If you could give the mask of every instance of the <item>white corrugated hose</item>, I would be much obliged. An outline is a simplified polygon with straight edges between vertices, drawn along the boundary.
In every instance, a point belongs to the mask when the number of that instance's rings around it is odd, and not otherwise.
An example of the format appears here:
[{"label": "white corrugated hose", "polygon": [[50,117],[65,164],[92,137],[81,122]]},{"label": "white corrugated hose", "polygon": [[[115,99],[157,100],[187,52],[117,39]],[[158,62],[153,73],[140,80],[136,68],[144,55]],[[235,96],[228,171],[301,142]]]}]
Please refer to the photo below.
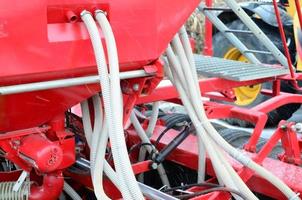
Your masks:
[{"label": "white corrugated hose", "polygon": [[[169,63],[165,68],[166,73],[176,87],[180,95],[182,101],[196,129],[198,141],[203,145],[201,149],[199,145],[199,154],[202,154],[198,160],[204,159],[204,154],[200,150],[204,147],[206,150],[212,162],[215,172],[220,183],[230,188],[237,190],[249,199],[258,199],[249,189],[234,170],[223,153],[227,153],[242,164],[247,167],[253,170],[262,177],[274,185],[290,199],[299,199],[299,197],[284,183],[270,172],[253,161],[241,152],[234,148],[224,140],[211,124],[207,118],[202,104],[200,90],[197,80],[197,74],[194,65],[193,56],[187,34],[183,27],[177,35],[173,39],[166,52]],[[204,169],[204,165],[198,169],[201,178],[203,177]],[[233,195],[237,200],[242,198],[234,194]]]}]

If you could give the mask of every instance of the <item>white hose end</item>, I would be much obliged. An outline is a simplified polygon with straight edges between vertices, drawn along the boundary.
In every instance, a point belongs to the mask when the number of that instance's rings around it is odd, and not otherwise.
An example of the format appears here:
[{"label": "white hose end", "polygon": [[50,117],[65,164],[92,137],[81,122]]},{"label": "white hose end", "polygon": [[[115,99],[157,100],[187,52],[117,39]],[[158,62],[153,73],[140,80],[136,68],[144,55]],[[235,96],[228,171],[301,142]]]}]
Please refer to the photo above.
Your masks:
[{"label": "white hose end", "polygon": [[106,16],[107,16],[107,12],[99,9],[95,10],[95,16],[99,15],[97,14],[102,14]]},{"label": "white hose end", "polygon": [[83,10],[80,14],[81,18],[85,17],[84,16],[89,14],[90,16],[91,14],[92,13],[86,10]]}]

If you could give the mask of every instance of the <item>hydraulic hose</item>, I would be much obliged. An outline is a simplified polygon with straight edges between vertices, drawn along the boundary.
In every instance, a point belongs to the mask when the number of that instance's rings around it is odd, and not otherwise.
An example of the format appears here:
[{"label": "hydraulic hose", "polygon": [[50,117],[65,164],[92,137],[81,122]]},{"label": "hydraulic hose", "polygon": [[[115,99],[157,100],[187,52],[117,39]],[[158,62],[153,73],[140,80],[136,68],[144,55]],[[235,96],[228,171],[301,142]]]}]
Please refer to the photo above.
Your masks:
[{"label": "hydraulic hose", "polygon": [[[87,29],[90,36],[93,48],[95,55],[100,82],[102,90],[106,122],[108,127],[112,127],[109,133],[110,140],[112,144],[112,149],[115,167],[118,176],[120,181],[120,190],[124,199],[143,199],[143,195],[141,193],[137,184],[128,158],[123,130],[119,127],[122,127],[122,123],[118,124],[122,116],[118,115],[113,118],[114,114],[119,114],[121,110],[119,98],[121,98],[121,92],[119,82],[119,71],[117,56],[112,54],[116,53],[112,49],[112,40],[107,46],[107,50],[111,47],[111,51],[108,53],[109,59],[109,63],[111,74],[110,78],[111,80],[111,86],[110,84],[108,71],[102,44],[98,30],[98,29],[90,13],[86,11],[81,12],[81,17]],[[104,14],[105,20],[102,16],[100,21],[107,20]],[[104,30],[102,27],[104,35],[109,29]],[[113,88],[118,91],[114,92],[110,91]],[[98,12],[97,16],[101,16],[103,13],[100,14]],[[113,94],[116,98],[111,97]],[[113,102],[115,106],[112,105]],[[116,67],[114,64],[115,61]]]},{"label": "hydraulic hose", "polygon": [[187,127],[182,131],[166,146],[160,151],[154,160],[155,162],[159,164],[163,162],[170,153],[177,147],[190,135],[190,131],[189,127]]}]

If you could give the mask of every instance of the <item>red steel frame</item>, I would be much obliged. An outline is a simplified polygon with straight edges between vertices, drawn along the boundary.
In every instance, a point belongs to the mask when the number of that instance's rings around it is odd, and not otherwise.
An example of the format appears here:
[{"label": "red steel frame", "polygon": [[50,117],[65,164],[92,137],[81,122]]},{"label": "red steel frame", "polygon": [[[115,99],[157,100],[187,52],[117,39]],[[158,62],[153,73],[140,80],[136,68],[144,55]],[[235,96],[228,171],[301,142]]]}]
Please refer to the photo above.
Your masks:
[{"label": "red steel frame", "polygon": [[[281,121],[275,133],[271,136],[266,144],[259,153],[255,154],[256,145],[267,120],[267,113],[283,105],[291,103],[302,103],[302,95],[298,94],[291,94],[280,92],[278,88],[271,91],[263,90],[263,93],[274,96],[267,101],[251,109],[240,108],[232,105],[226,105],[214,102],[205,101],[204,103],[207,115],[210,119],[236,118],[248,121],[255,124],[255,128],[251,138],[245,146],[245,150],[251,152],[250,156],[257,162],[267,168],[281,179],[292,188],[296,192],[302,193],[302,186],[299,176],[302,172],[302,168],[295,165],[301,165],[300,152],[301,154],[302,141],[301,137],[297,134],[293,128],[294,123]],[[254,191],[279,199],[285,198],[279,191],[268,183],[263,179],[247,169],[230,159],[230,161],[243,179]],[[226,89],[245,85],[256,84],[267,81],[271,81],[278,82],[283,79],[287,79],[288,75],[274,79],[270,78],[266,79],[240,82],[225,80],[217,78],[213,78],[205,80],[201,80],[199,84],[203,95],[207,96],[208,93],[217,92],[222,92]],[[195,136],[190,136],[187,140],[176,149],[167,159],[192,169],[197,169],[197,148]],[[168,101],[181,104],[176,89],[172,86],[164,86],[156,89],[149,95],[145,96],[141,96],[137,99],[131,102],[135,104],[139,104],[148,103],[161,100]],[[282,161],[278,161],[267,158],[268,154],[280,139],[285,152],[278,157]],[[219,199],[228,199],[230,196],[223,192],[215,192],[210,194],[204,195],[193,199],[214,199],[219,197]],[[138,174],[149,170],[150,161],[137,163],[133,167],[134,173]],[[162,148],[170,142],[178,132],[170,130],[160,143],[159,147]],[[133,130],[127,130],[127,139],[133,144],[139,143],[139,139]],[[157,136],[165,127],[157,126],[154,134],[152,137],[152,141],[156,140]],[[209,160],[207,160],[207,174],[215,176]],[[90,181],[85,181],[88,177],[82,179],[76,178],[78,175],[70,175],[78,180],[81,180],[84,185],[91,187]],[[109,187],[108,192],[113,192],[112,195],[118,195],[112,187]],[[195,191],[203,188],[190,188]],[[265,184],[267,187],[258,187]],[[280,85],[274,84],[274,88]],[[301,76],[297,76],[299,80]]]},{"label": "red steel frame", "polygon": [[[271,136],[266,144],[258,154],[255,155],[256,145],[261,134],[265,126],[267,119],[267,113],[281,106],[292,103],[302,103],[302,95],[298,94],[292,94],[280,92],[280,80],[291,80],[290,74],[276,79],[271,78],[259,80],[237,82],[216,78],[212,78],[199,81],[201,91],[204,96],[216,97],[212,92],[222,92],[227,89],[246,85],[255,84],[268,81],[273,81],[273,88],[271,91],[263,90],[262,93],[273,96],[270,99],[250,109],[241,108],[231,105],[226,105],[214,102],[204,101],[207,116],[211,119],[236,118],[248,121],[256,125],[251,137],[244,147],[246,151],[252,152],[251,155],[255,161],[268,167],[275,174],[296,191],[302,193],[302,185],[295,173],[302,173],[302,169],[296,166],[301,164],[301,160],[300,156],[302,144],[302,138],[293,130],[294,123],[291,122],[281,121],[275,133]],[[237,164],[233,162],[234,166],[245,182],[255,191],[273,197],[280,199],[284,198],[281,193],[271,186],[258,188],[257,183],[270,185],[266,181],[256,176],[249,170],[241,167]],[[185,143],[190,143],[190,147],[182,145],[168,157],[173,161],[190,168],[197,169],[197,150],[191,151],[195,138],[187,139],[192,142],[185,141]],[[172,86],[164,86],[156,89],[151,95],[140,97],[136,104],[147,103],[160,100],[168,101],[181,104],[176,89]],[[285,153],[278,156],[281,161],[277,161],[267,158],[268,155],[280,139]],[[159,127],[155,134],[152,138],[156,139],[158,131],[160,132],[163,129]],[[162,147],[170,142],[169,139],[162,141]],[[296,80],[301,80],[301,74],[295,74]],[[210,168],[209,174],[214,175]],[[167,138],[174,138],[168,134]],[[217,193],[212,194],[217,196]],[[185,156],[180,156],[180,154]]]},{"label": "red steel frame", "polygon": [[[207,115],[210,119],[236,118],[248,121],[255,124],[255,128],[251,137],[245,146],[245,150],[251,152],[249,155],[257,162],[261,164],[281,179],[287,184],[296,192],[302,193],[302,185],[299,178],[302,174],[302,168],[295,165],[301,165],[301,160],[300,156],[302,144],[302,138],[293,130],[294,123],[291,122],[281,121],[275,132],[264,146],[259,153],[255,153],[257,143],[267,120],[267,113],[283,105],[291,103],[302,103],[302,95],[296,94],[291,94],[280,92],[280,80],[293,80],[293,76],[297,80],[302,80],[301,76],[296,74],[291,69],[291,74],[281,77],[239,82],[232,81],[215,78],[200,81],[199,84],[203,95],[207,97],[232,101],[231,96],[220,94],[227,94],[226,90],[237,87],[261,83],[269,81],[273,81],[273,88],[271,91],[263,90],[262,93],[273,96],[272,98],[251,109],[246,109],[228,105],[206,101],[204,103]],[[234,161],[230,157],[230,161],[239,174],[252,190],[280,200],[285,198],[279,191],[263,179]],[[197,170],[197,146],[196,137],[191,135],[175,150],[169,155],[168,159],[179,164]],[[181,104],[176,89],[172,86],[165,86],[156,89],[149,95],[137,97],[137,96],[128,102],[129,110],[136,104],[148,103],[161,100],[168,101]],[[204,53],[208,55],[212,55],[212,46],[211,42],[212,32],[212,27],[210,22],[206,19],[206,39]],[[285,152],[279,156],[280,161],[274,160],[267,158],[268,155],[280,139]],[[230,195],[223,192],[215,192],[195,198],[193,199],[229,199]],[[145,172],[150,170],[151,161],[144,161],[133,165],[134,174]],[[159,145],[160,149],[167,145],[178,132],[171,129],[163,138]],[[140,141],[135,132],[131,129],[127,131],[127,138],[133,145]],[[84,185],[91,187],[90,179],[85,179],[77,177],[79,175],[69,174]],[[151,139],[153,143],[165,127],[158,125]],[[207,160],[207,174],[215,176],[210,160]],[[106,191],[111,192],[113,196],[118,197],[118,192],[108,186]],[[188,190],[193,191],[198,191],[204,188],[193,187]],[[206,1],[207,6],[211,6],[211,0]]]}]

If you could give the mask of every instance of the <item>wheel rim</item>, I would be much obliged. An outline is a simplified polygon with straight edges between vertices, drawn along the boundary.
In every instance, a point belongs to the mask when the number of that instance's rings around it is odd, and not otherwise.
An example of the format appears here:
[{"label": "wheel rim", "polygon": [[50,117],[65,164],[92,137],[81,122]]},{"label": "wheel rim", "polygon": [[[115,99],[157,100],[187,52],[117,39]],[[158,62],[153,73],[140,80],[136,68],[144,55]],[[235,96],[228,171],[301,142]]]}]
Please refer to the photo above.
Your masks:
[{"label": "wheel rim", "polygon": [[[246,106],[254,102],[261,90],[261,84],[257,84],[257,85],[244,86],[236,88],[233,89],[236,97],[236,101],[233,103],[237,104],[235,105]],[[228,50],[224,56],[225,59],[233,60],[238,61],[249,63],[248,59],[243,56],[240,51],[235,48],[232,48]]]}]

